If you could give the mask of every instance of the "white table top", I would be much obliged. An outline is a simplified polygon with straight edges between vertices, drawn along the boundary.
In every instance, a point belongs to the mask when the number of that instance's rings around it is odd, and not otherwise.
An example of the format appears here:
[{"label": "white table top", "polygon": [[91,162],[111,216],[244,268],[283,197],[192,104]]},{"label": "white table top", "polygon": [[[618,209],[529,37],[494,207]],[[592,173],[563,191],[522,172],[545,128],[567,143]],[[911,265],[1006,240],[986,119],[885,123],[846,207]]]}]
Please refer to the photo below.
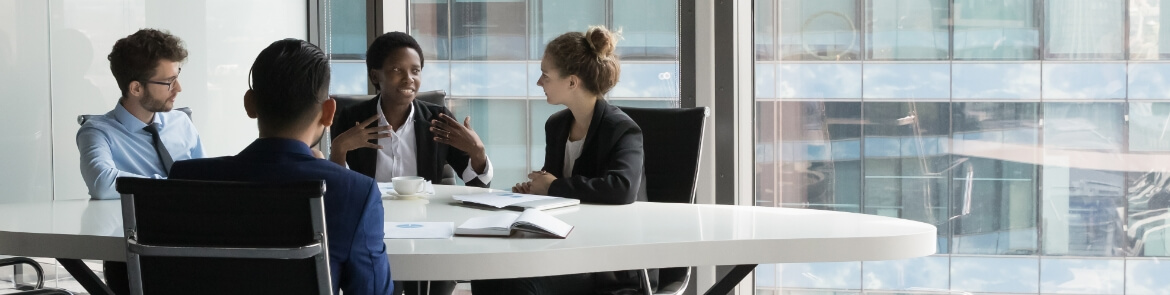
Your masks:
[{"label": "white table top", "polygon": [[[566,239],[541,238],[457,237],[450,239],[419,240],[387,239],[386,243],[395,280],[435,280],[505,278],[630,269],[687,266],[903,259],[935,254],[936,228],[925,223],[879,216],[816,210],[716,205],[700,205],[639,202],[622,206],[585,204],[575,207],[546,211],[576,227]],[[125,260],[119,200],[101,201],[72,200],[65,201],[22,203],[0,203],[0,255],[113,260]],[[452,205],[451,195],[479,192],[484,189],[455,186],[436,186],[437,195],[426,200],[384,200],[387,221],[451,221],[456,226],[469,218],[493,214],[492,211]]]}]

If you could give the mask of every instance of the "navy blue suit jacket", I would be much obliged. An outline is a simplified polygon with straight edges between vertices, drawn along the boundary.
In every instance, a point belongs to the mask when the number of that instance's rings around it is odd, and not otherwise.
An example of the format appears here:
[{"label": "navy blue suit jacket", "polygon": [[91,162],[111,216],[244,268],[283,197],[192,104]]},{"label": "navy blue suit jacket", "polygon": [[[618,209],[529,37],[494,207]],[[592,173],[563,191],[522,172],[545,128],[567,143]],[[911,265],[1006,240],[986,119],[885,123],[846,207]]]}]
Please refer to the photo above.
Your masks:
[{"label": "navy blue suit jacket", "polygon": [[277,138],[259,138],[236,156],[198,159],[175,162],[170,173],[170,179],[212,180],[219,181],[260,181],[325,180],[326,192],[323,199],[324,205],[330,268],[334,294],[340,289],[347,294],[390,294],[393,288],[384,240],[384,211],[381,200],[381,194],[372,178],[347,169],[329,161],[315,158],[306,144],[297,140]]}]

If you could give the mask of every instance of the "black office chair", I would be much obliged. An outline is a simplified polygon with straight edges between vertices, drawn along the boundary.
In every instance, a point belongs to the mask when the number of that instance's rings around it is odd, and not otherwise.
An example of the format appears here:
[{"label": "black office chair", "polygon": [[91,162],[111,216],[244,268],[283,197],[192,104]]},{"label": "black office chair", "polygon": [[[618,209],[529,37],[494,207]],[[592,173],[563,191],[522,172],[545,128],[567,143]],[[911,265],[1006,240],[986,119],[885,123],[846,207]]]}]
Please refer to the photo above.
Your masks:
[{"label": "black office chair", "polygon": [[150,179],[119,177],[116,187],[122,195],[121,202],[127,249],[127,258],[131,294],[330,294],[332,290],[329,269],[322,197],[325,189],[323,181],[307,181],[260,183]]},{"label": "black office chair", "polygon": [[[21,292],[11,293],[6,294],[33,295],[42,295],[59,294],[70,295],[74,294],[66,290],[48,288],[44,288],[44,277],[43,270],[39,263],[30,258],[20,257],[13,257],[9,258],[0,259],[0,267],[5,267],[10,266],[17,267],[21,267],[21,265],[28,265],[35,271],[36,277],[36,285],[18,285],[17,288]],[[20,272],[15,272],[14,276],[20,275]]]},{"label": "black office chair", "polygon": [[[82,125],[90,119],[97,116],[102,116],[100,115],[80,115],[77,117],[77,121],[79,125]],[[192,110],[188,107],[182,107],[178,108],[173,109],[184,113],[190,118],[193,120],[192,114]]]},{"label": "black office chair", "polygon": [[[374,98],[376,95],[333,95],[332,98],[336,101],[337,105],[336,109],[340,111]],[[421,91],[416,94],[416,99],[441,106],[445,106],[445,98],[446,94],[444,90]],[[456,185],[457,174],[450,165],[445,165],[443,169],[443,178],[437,184]],[[322,141],[327,140],[323,137]]]},{"label": "black office chair", "polygon": [[[696,182],[704,132],[704,126],[708,111],[707,107],[658,109],[650,108],[620,107],[620,109],[632,118],[640,127],[643,135],[644,167],[647,200],[651,202],[695,203]],[[653,290],[653,294],[680,294],[688,287],[690,278],[690,267],[658,269],[657,290]],[[649,294],[652,286],[650,272],[644,269],[641,273],[644,291]]]}]

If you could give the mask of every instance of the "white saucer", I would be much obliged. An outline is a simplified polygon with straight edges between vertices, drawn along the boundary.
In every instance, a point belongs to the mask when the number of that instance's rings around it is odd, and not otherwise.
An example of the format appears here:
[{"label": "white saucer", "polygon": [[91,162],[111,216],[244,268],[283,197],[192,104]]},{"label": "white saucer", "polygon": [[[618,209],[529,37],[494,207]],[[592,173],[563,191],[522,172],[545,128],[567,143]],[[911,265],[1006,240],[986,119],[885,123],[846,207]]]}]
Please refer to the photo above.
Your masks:
[{"label": "white saucer", "polygon": [[396,193],[398,192],[392,191],[384,193],[383,197],[387,197],[396,200],[410,200],[425,199],[435,195],[432,193],[423,193],[407,195],[400,195]]}]

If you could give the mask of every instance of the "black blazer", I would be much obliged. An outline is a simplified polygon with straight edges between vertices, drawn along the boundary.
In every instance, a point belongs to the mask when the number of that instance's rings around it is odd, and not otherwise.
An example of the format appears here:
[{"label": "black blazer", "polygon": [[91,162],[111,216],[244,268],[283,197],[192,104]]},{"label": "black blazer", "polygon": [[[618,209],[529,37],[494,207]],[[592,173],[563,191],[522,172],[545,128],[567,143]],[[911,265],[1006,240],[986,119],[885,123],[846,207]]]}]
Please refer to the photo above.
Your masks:
[{"label": "black blazer", "polygon": [[[416,162],[418,175],[433,182],[442,181],[444,164],[448,164],[455,170],[457,175],[462,175],[469,163],[469,155],[465,152],[445,144],[433,141],[435,135],[429,131],[431,119],[438,119],[440,113],[445,113],[454,119],[453,113],[444,107],[416,99],[412,102],[415,108],[414,117],[417,157]],[[344,109],[337,110],[331,130],[331,139],[353,127],[353,122],[360,122],[377,114],[380,100],[380,95],[376,97]],[[346,157],[346,162],[352,170],[371,177],[375,177],[377,161],[377,150],[369,148],[360,148],[347,152]],[[488,187],[491,183],[484,183],[477,178],[465,184],[469,186]],[[367,127],[377,127],[376,121]],[[376,144],[378,140],[369,140]]]},{"label": "black blazer", "polygon": [[640,127],[627,115],[615,106],[609,105],[604,99],[599,99],[594,108],[592,118],[581,154],[574,164],[572,177],[563,177],[565,151],[565,147],[574,119],[573,114],[567,109],[558,112],[549,117],[545,125],[546,139],[546,151],[543,169],[559,178],[550,185],[548,191],[549,195],[579,199],[583,202],[609,204],[626,204],[646,200],[643,169],[644,158],[643,139]]}]

